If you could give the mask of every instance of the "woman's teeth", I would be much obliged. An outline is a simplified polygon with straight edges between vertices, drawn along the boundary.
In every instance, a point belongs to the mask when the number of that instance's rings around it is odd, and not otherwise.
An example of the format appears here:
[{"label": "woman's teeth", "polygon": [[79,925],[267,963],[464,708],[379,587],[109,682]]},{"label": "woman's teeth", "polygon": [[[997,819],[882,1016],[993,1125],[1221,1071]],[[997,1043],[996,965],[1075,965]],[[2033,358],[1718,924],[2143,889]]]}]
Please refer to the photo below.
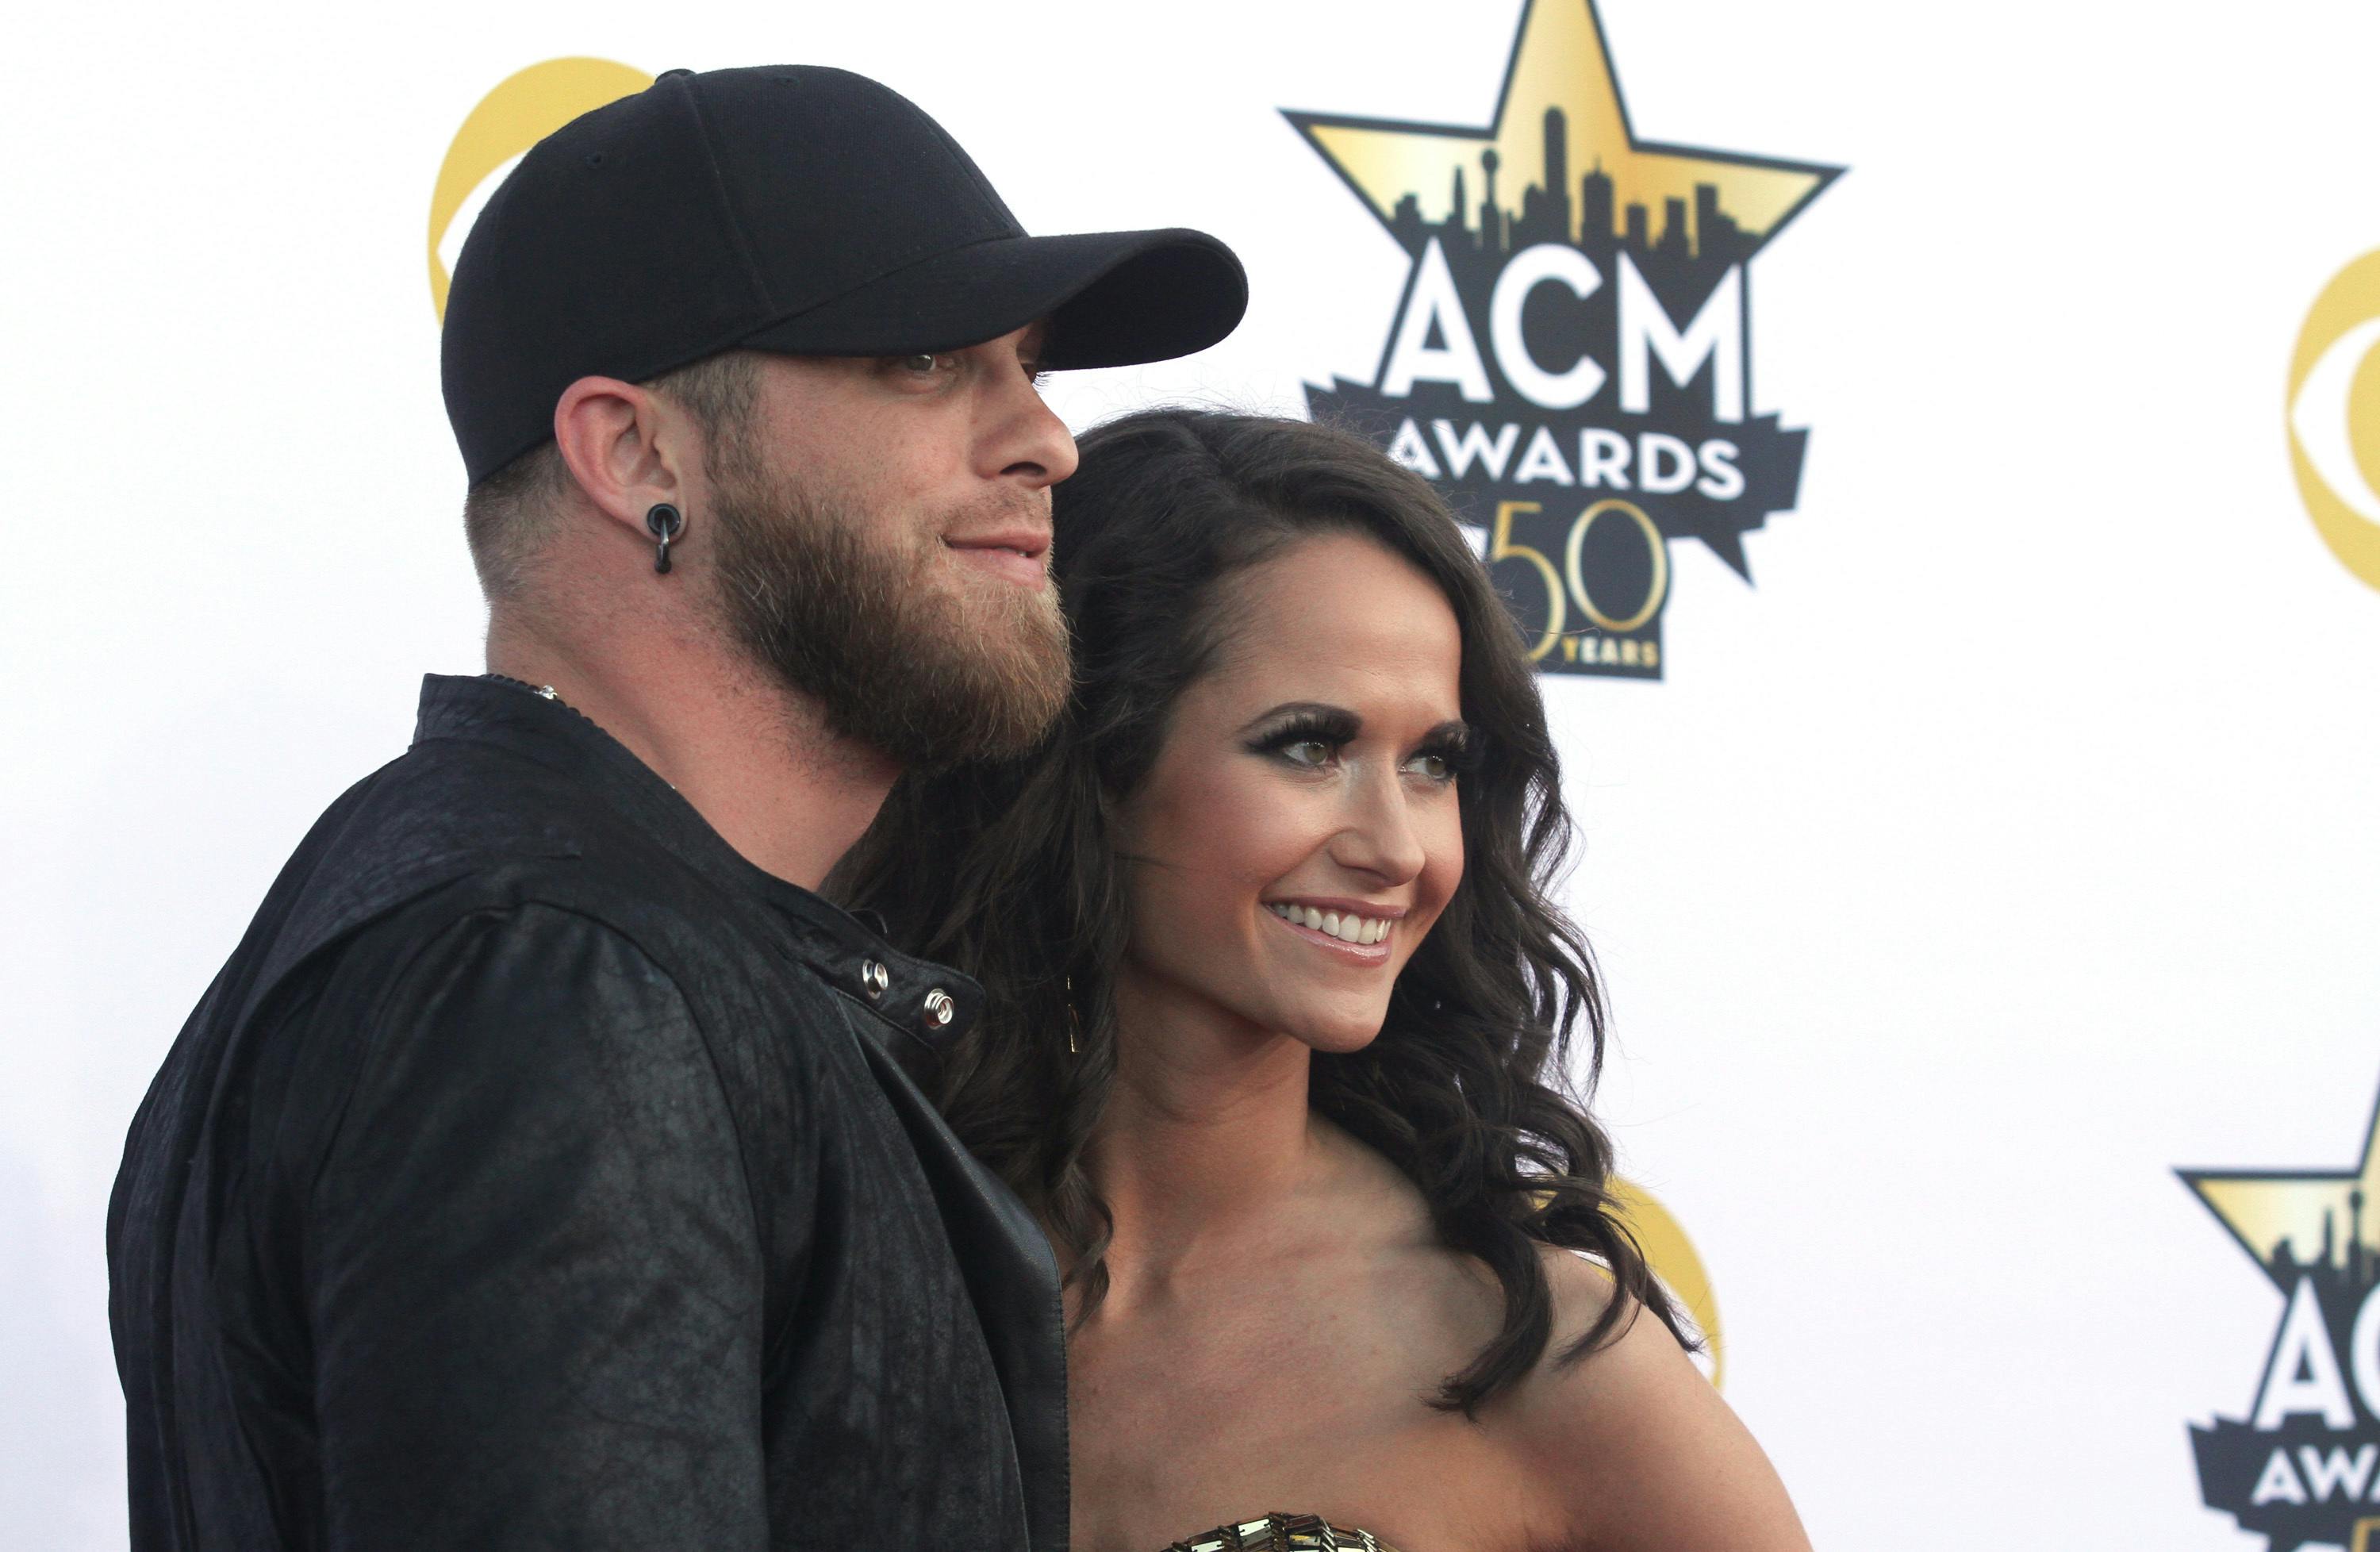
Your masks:
[{"label": "woman's teeth", "polygon": [[1368,918],[1286,903],[1268,903],[1268,909],[1288,922],[1319,931],[1346,942],[1361,945],[1378,944],[1388,937],[1393,925],[1390,919]]}]

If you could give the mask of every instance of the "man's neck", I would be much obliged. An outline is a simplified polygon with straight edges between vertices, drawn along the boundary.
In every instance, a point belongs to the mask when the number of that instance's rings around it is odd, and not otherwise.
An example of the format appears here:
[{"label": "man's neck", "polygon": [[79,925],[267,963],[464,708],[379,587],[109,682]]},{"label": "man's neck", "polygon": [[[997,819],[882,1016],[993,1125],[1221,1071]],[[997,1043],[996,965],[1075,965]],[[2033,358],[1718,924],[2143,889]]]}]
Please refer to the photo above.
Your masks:
[{"label": "man's neck", "polygon": [[530,623],[500,619],[491,623],[487,656],[489,672],[554,690],[558,697],[599,725],[674,788],[736,852],[769,874],[812,890],[871,823],[899,770],[884,757],[832,734],[814,701],[779,684],[724,643],[647,625],[603,630],[600,649],[571,634],[541,629]]}]

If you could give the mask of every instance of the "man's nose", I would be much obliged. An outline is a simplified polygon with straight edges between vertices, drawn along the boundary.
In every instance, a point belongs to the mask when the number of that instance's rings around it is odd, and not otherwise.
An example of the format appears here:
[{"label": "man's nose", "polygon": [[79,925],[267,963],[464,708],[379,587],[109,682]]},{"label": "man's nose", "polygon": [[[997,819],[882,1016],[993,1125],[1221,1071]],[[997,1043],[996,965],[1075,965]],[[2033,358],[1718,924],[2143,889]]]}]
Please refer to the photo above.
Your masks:
[{"label": "man's nose", "polygon": [[987,475],[1019,479],[1035,489],[1045,488],[1071,477],[1079,464],[1079,455],[1070,430],[1043,399],[1029,372],[1002,342],[994,343],[1005,359],[992,367],[983,463]]}]

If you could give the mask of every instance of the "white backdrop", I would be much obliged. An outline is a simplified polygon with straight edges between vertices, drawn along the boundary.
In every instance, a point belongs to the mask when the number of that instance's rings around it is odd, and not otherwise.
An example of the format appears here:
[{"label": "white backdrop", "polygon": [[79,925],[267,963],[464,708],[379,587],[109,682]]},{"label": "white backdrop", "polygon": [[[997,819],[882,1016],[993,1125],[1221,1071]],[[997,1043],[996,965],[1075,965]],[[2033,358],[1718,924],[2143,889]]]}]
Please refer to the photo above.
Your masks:
[{"label": "white backdrop", "polygon": [[[1641,135],[1851,168],[1753,264],[1754,406],[1812,431],[1799,508],[1750,538],[1751,589],[1694,543],[1676,546],[1666,682],[1548,679],[1587,850],[1571,890],[1615,988],[1619,1037],[1602,1103],[1632,1171],[1673,1208],[1701,1252],[1727,1321],[1729,1396],[1778,1461],[1822,1548],[2254,1547],[2200,1501],[2184,1425],[2247,1412],[2282,1302],[2171,1173],[2175,1165],[2353,1168],[2380,1077],[2380,596],[2324,548],[2291,482],[2282,397],[2297,329],[2327,279],[2380,241],[2369,87],[2380,13],[2364,5],[1912,6],[1876,0],[1603,0],[1602,22]],[[339,789],[405,746],[420,673],[476,671],[482,614],[459,538],[460,472],[441,410],[422,239],[432,177],[463,115],[512,71],[566,54],[661,68],[797,60],[848,65],[903,89],[951,127],[1035,231],[1195,224],[1247,259],[1256,301],[1237,336],[1189,362],[1056,382],[1052,397],[1075,425],[1160,397],[1300,413],[1299,380],[1372,374],[1407,260],[1279,114],[1285,107],[1475,126],[1493,111],[1519,0],[845,6],[679,5],[42,7],[12,18],[0,309],[0,1546],[82,1550],[123,1544],[121,1408],[107,1342],[101,1223],[126,1124],[158,1060],[297,838]]]}]

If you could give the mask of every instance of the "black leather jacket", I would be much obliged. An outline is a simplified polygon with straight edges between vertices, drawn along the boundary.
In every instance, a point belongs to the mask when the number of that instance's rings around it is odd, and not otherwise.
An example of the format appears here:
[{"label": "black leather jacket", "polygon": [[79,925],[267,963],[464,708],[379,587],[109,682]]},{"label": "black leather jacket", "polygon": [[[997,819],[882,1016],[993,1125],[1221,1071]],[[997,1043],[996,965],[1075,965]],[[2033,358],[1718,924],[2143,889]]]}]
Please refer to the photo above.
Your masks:
[{"label": "black leather jacket", "polygon": [[904,1071],[979,1013],[980,989],[948,969],[903,956],[846,915],[748,865],[630,753],[566,707],[496,681],[431,678],[412,750],[344,795],[308,835],[172,1049],[133,1125],[109,1220],[113,1330],[128,1413],[132,1542],[135,1549],[468,1549],[1063,1548],[1068,1541],[1063,1352],[1057,1277],[1048,1247],[1018,1201],[963,1150]]}]

